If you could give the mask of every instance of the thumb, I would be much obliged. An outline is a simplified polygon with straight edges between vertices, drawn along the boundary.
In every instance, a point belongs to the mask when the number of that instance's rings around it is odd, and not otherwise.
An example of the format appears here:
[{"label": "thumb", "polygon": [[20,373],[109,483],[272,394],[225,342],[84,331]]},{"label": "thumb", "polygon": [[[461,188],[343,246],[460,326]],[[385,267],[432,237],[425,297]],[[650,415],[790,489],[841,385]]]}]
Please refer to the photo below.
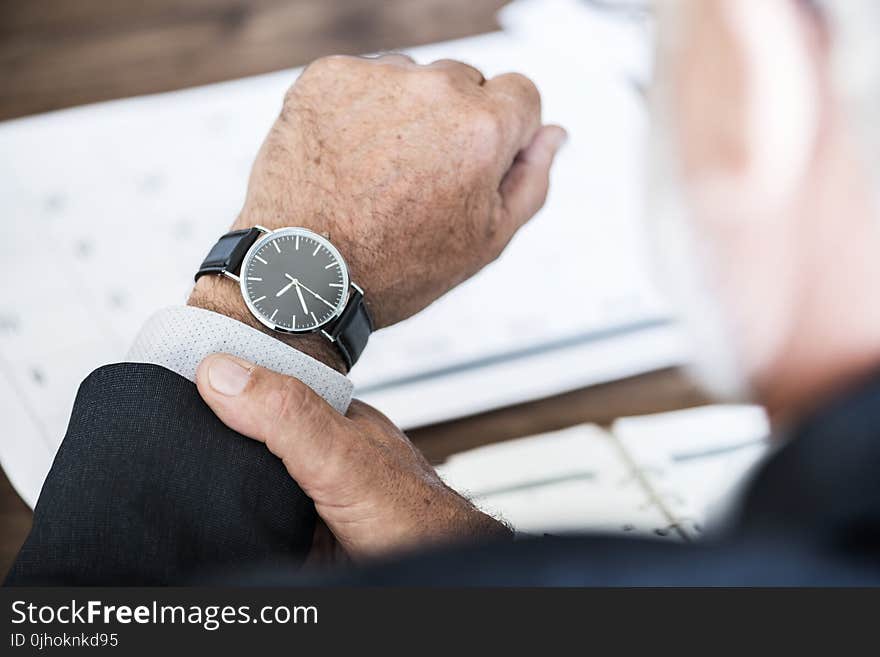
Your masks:
[{"label": "thumb", "polygon": [[557,152],[567,139],[567,132],[559,126],[549,125],[540,128],[528,146],[519,152],[500,185],[502,201],[507,212],[518,225],[524,224],[541,208],[545,201],[549,185],[549,171]]},{"label": "thumb", "polygon": [[243,435],[265,443],[271,452],[282,459],[289,473],[306,491],[315,484],[315,478],[327,470],[328,463],[334,456],[334,452],[351,432],[348,421],[306,385],[295,378],[279,374],[226,354],[213,354],[202,361],[197,369],[196,382],[199,394],[224,424]]}]

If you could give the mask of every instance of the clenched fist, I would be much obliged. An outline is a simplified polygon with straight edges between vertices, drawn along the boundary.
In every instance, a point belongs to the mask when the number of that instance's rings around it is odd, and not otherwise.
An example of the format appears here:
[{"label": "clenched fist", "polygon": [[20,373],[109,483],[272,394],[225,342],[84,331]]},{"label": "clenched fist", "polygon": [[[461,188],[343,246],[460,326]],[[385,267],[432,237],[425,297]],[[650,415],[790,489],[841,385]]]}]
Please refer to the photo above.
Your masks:
[{"label": "clenched fist", "polygon": [[[404,55],[389,55],[373,59],[343,56],[326,57],[309,65],[287,94],[279,116],[261,148],[251,174],[245,206],[233,227],[240,228],[260,224],[270,228],[299,225],[329,236],[348,262],[353,280],[362,285],[376,328],[391,325],[417,312],[498,256],[511,237],[541,206],[546,196],[550,163],[566,135],[560,127],[541,126],[539,93],[527,78],[513,73],[487,80],[469,65],[447,60],[420,67]],[[216,277],[202,277],[190,302],[254,324],[232,282]],[[299,348],[303,337],[288,337]]]}]

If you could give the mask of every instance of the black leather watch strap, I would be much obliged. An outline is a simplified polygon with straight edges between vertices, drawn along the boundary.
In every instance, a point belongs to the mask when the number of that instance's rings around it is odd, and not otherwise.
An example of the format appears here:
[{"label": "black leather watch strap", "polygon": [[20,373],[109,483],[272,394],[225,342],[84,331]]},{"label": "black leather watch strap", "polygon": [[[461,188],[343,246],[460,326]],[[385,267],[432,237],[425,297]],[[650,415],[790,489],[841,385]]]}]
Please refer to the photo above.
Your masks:
[{"label": "black leather watch strap", "polygon": [[195,281],[203,275],[211,273],[221,273],[225,271],[238,275],[244,257],[251,246],[255,243],[262,233],[258,227],[230,232],[221,237],[208,254],[195,275]]},{"label": "black leather watch strap", "polygon": [[349,369],[356,363],[366,346],[370,335],[374,329],[372,321],[364,301],[364,295],[360,289],[353,287],[345,308],[340,316],[325,332],[338,348]]}]

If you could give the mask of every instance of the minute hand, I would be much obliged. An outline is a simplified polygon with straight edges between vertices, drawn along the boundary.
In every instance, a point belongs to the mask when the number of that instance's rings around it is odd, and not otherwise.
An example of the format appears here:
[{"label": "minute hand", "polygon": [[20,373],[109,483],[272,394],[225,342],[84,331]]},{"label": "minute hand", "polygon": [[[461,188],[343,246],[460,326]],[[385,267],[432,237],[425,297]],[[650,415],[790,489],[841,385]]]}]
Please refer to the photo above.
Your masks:
[{"label": "minute hand", "polygon": [[293,282],[294,285],[303,310],[307,314],[309,312],[301,292],[300,287],[302,286],[297,282]]},{"label": "minute hand", "polygon": [[336,306],[326,300],[318,294],[307,287],[300,282],[298,282],[297,285],[305,290],[327,305],[332,309],[336,310]]}]

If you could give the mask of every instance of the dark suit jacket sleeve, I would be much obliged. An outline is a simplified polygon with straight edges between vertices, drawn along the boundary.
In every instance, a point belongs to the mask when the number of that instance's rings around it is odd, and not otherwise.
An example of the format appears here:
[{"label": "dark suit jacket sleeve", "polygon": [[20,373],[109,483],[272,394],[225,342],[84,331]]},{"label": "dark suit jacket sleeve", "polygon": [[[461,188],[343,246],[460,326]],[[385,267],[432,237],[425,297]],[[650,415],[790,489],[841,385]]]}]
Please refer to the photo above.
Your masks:
[{"label": "dark suit jacket sleeve", "polygon": [[158,365],[123,363],[99,368],[82,383],[75,402],[68,430],[43,488],[34,515],[33,528],[7,578],[7,584],[128,584],[155,585],[179,583],[194,576],[248,564],[279,565],[288,571],[300,564],[311,544],[316,515],[311,501],[289,476],[281,462],[260,443],[244,437],[224,426],[203,402],[193,383]]}]

